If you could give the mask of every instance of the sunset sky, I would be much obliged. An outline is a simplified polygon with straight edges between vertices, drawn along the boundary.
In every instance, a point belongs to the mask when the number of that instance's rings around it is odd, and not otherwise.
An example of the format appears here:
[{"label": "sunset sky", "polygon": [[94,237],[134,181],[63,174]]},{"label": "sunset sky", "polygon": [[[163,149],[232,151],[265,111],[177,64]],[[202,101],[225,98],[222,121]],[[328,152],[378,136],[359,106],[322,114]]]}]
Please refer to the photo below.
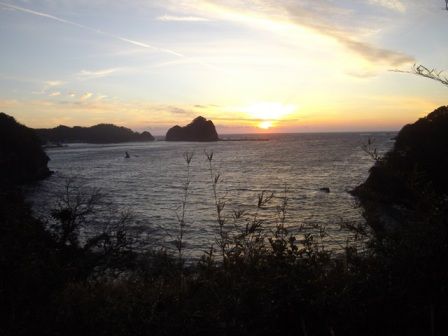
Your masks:
[{"label": "sunset sky", "polygon": [[396,69],[408,70],[416,63],[448,70],[448,13],[443,0],[142,0],[113,1],[109,0],[0,0],[0,109],[30,127],[53,127],[59,125],[90,125],[106,122],[163,135],[173,124],[186,124],[199,114],[213,120],[222,133],[395,130],[447,103],[448,89],[433,81],[415,76],[389,71]]}]

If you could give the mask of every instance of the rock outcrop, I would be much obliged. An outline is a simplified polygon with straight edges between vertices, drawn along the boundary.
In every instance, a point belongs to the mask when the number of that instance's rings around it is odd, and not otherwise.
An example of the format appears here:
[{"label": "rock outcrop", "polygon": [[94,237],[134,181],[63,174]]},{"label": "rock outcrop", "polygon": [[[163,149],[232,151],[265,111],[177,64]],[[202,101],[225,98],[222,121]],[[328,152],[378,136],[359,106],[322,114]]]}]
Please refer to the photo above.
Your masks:
[{"label": "rock outcrop", "polygon": [[41,147],[39,139],[33,130],[16,122],[14,118],[4,113],[0,113],[0,184],[19,184],[32,182],[47,177],[51,173],[47,165],[49,158]]},{"label": "rock outcrop", "polygon": [[206,120],[204,117],[200,116],[196,118],[189,124],[187,126],[181,127],[177,125],[169,129],[166,135],[166,141],[217,141],[219,140],[217,132],[213,123],[211,120]]},{"label": "rock outcrop", "polygon": [[95,143],[99,144],[106,143],[137,142],[153,141],[154,137],[148,132],[138,133],[124,127],[120,127],[110,124],[100,124],[90,127],[81,127],[77,126],[73,127],[69,127],[61,125],[51,129],[35,129],[43,144],[44,143],[71,143],[75,142],[90,143]]}]

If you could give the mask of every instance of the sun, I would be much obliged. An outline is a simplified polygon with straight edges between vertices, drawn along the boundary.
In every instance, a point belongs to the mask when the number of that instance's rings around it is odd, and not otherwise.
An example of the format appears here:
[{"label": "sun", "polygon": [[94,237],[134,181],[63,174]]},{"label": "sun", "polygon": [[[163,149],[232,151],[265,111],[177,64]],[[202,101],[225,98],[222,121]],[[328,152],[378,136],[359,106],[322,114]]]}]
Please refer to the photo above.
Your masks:
[{"label": "sun", "polygon": [[250,105],[243,109],[249,116],[258,122],[257,126],[261,129],[267,130],[273,127],[275,123],[282,120],[287,116],[291,114],[296,110],[296,106],[290,105],[274,102],[259,102],[254,104]]},{"label": "sun", "polygon": [[272,127],[273,126],[271,121],[263,121],[259,123],[258,126],[261,129],[266,130]]}]

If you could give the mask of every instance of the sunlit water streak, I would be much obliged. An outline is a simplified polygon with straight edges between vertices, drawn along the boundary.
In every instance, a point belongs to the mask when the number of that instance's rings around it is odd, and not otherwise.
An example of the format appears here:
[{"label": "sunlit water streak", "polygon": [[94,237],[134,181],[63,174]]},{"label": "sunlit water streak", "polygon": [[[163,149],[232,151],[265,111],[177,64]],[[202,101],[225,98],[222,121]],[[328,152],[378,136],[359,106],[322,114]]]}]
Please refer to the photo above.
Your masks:
[{"label": "sunlit water streak", "polygon": [[[198,257],[214,243],[217,232],[216,214],[208,164],[204,151],[214,151],[213,164],[216,173],[221,173],[222,181],[218,186],[218,196],[226,198],[225,217],[230,218],[232,211],[239,208],[254,211],[258,193],[264,190],[273,191],[279,198],[287,187],[289,200],[286,221],[292,232],[302,225],[324,224],[332,237],[328,244],[341,245],[345,243],[347,233],[339,229],[339,221],[362,221],[361,211],[355,204],[354,198],[347,192],[365,180],[373,163],[371,158],[361,149],[369,137],[375,138],[377,147],[384,151],[392,146],[394,133],[334,133],[330,134],[294,134],[233,136],[233,138],[268,138],[270,141],[225,141],[213,143],[166,142],[136,143],[104,145],[73,144],[63,148],[47,149],[51,159],[49,166],[55,173],[49,178],[39,183],[29,194],[37,213],[44,214],[54,201],[54,194],[63,187],[67,177],[75,177],[78,184],[90,187],[98,187],[118,209],[133,211],[135,219],[131,227],[149,239],[148,244],[169,246],[179,228],[176,213],[182,203],[184,183],[187,175],[186,163],[183,157],[184,152],[195,152],[191,164],[191,180],[186,215],[185,241],[187,248],[187,256]],[[259,212],[260,218],[271,219],[265,225],[269,227],[276,215],[275,206],[280,201],[277,197],[270,208]],[[330,194],[319,191],[324,187],[330,188]],[[125,151],[130,152],[131,158],[124,158]]]}]

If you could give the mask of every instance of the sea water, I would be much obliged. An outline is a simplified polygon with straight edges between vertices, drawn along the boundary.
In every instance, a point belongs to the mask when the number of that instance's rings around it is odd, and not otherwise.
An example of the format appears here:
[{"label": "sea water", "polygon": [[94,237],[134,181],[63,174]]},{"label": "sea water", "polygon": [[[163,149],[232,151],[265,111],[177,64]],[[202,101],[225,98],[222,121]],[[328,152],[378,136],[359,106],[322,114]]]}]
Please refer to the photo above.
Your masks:
[{"label": "sea water", "polygon": [[[140,237],[144,237],[149,245],[170,247],[178,234],[186,183],[189,180],[185,208],[184,242],[187,256],[197,257],[215,243],[218,230],[216,200],[225,204],[222,214],[226,226],[233,230],[234,221],[232,217],[235,211],[244,210],[249,218],[257,217],[268,230],[278,223],[278,207],[286,196],[288,200],[285,223],[292,234],[307,227],[325,226],[331,237],[328,241],[330,245],[339,246],[344,244],[347,233],[340,228],[340,223],[362,221],[362,210],[356,205],[356,201],[348,192],[367,179],[369,169],[374,163],[372,159],[363,149],[369,138],[374,139],[376,147],[383,152],[392,147],[394,133],[322,133],[316,134],[226,135],[221,137],[230,140],[209,143],[156,141],[152,142],[98,145],[88,144],[70,144],[66,147],[46,149],[51,160],[48,165],[54,174],[34,187],[29,194],[35,212],[45,218],[54,206],[68,179],[74,179],[73,184],[88,189],[99,188],[109,206],[113,206],[115,217],[125,210],[133,214],[128,228]],[[257,208],[258,195],[264,191],[266,196],[275,193],[271,202],[261,209]],[[185,160],[185,152],[193,155],[189,169]],[[218,174],[219,178],[214,199],[213,180]],[[211,168],[206,153],[213,153]],[[94,232],[95,228],[85,228],[85,232]],[[130,158],[125,158],[125,152],[129,152]],[[321,191],[326,187],[331,192]]]}]

